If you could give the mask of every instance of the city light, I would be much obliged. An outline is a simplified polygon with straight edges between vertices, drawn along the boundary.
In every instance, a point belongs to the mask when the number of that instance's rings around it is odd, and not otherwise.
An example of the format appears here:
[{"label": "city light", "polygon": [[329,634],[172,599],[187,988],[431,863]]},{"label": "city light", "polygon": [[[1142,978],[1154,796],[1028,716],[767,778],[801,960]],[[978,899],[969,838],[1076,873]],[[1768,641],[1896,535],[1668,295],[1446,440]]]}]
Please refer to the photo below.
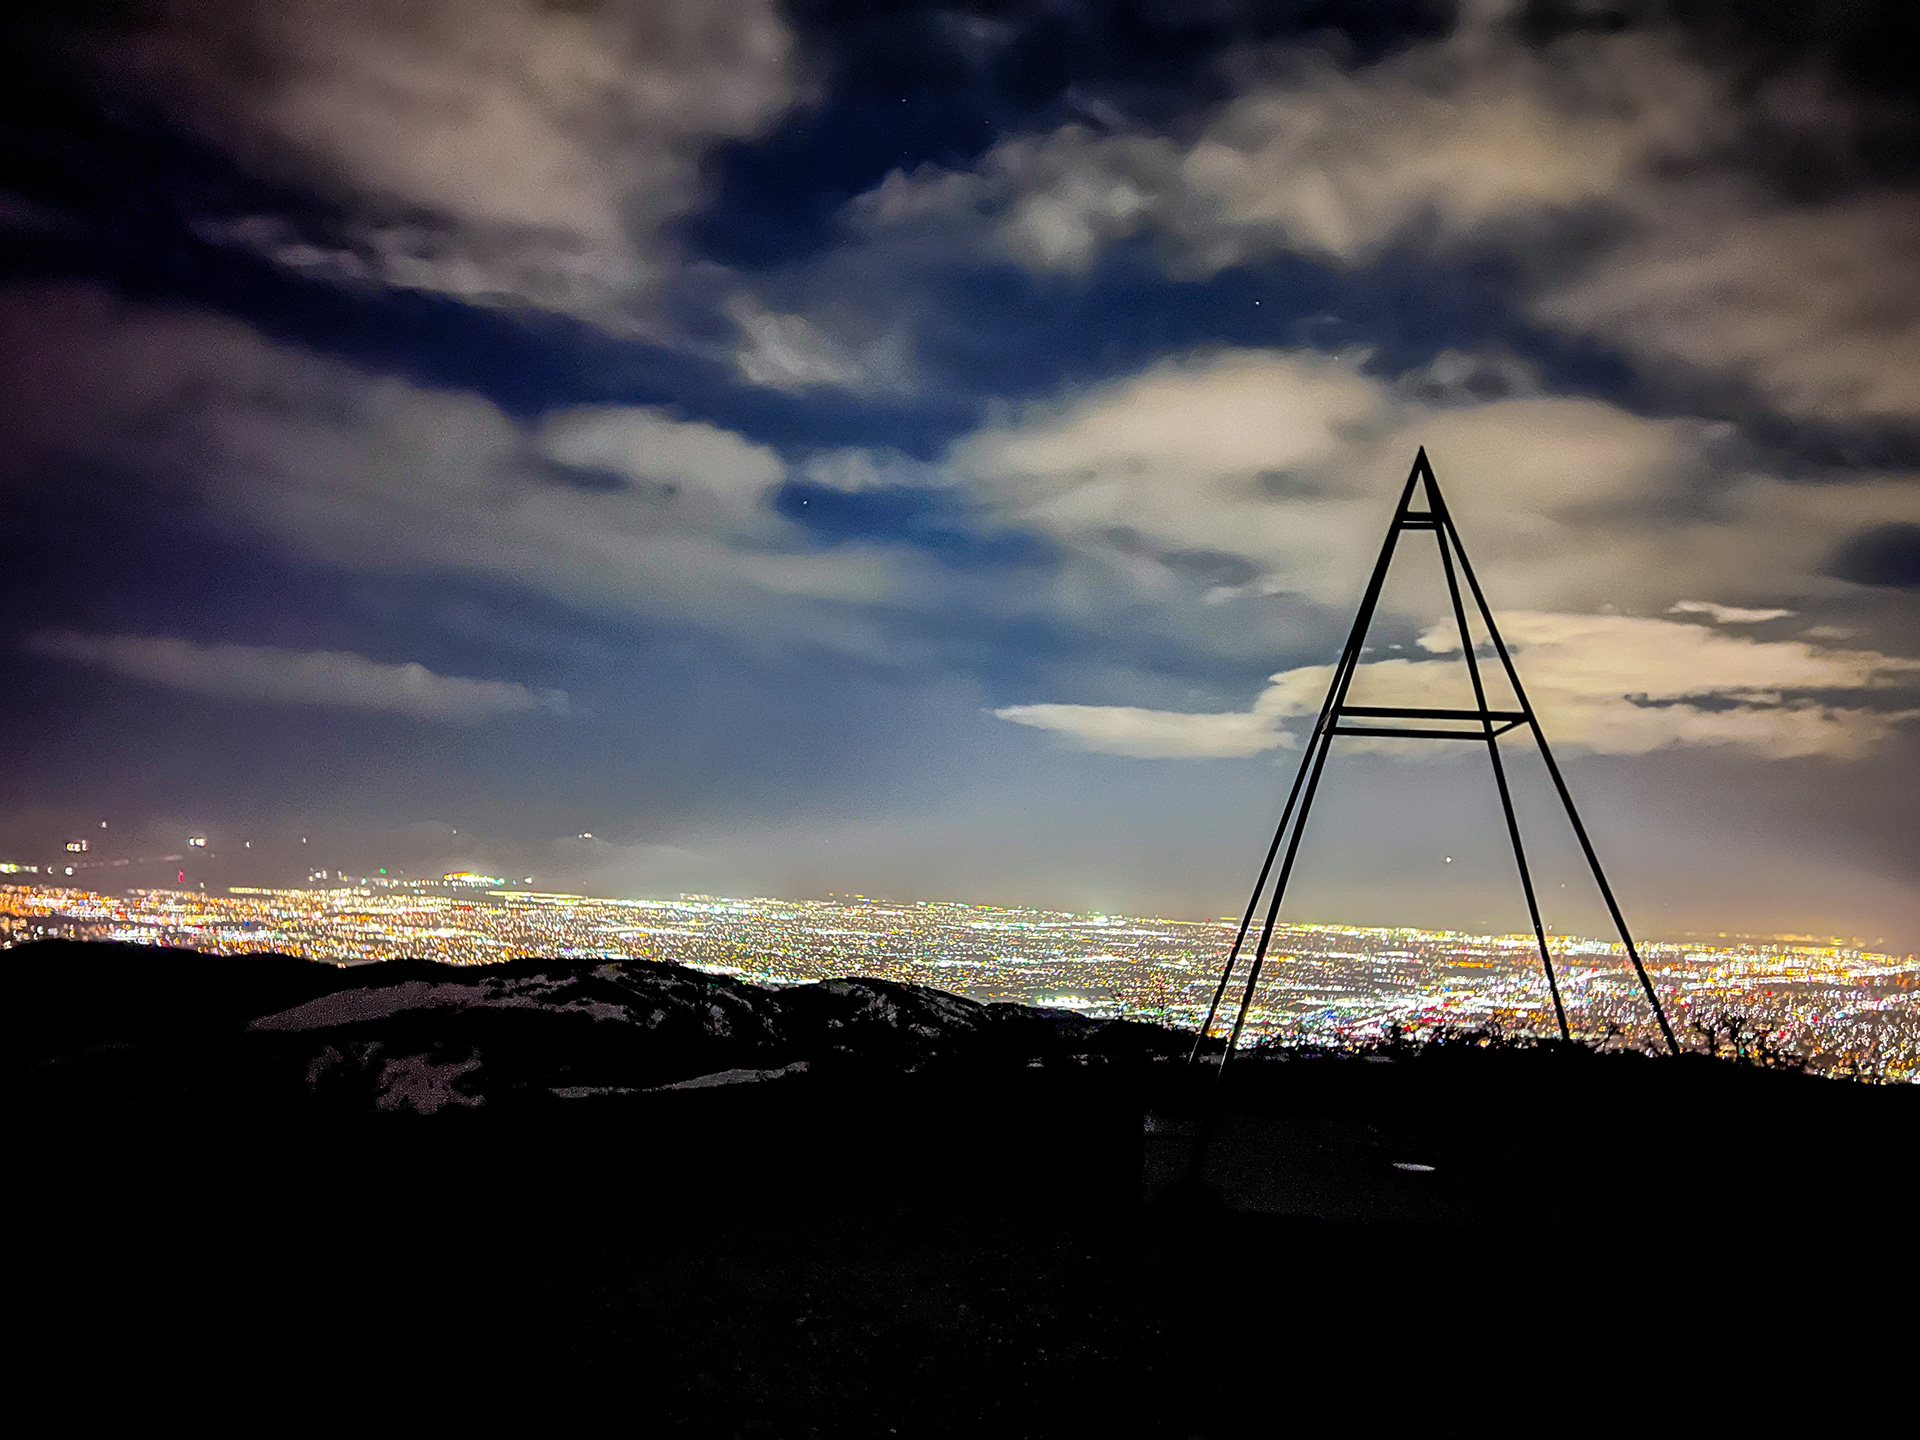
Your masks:
[{"label": "city light", "polygon": [[[808,902],[687,895],[673,900],[621,900],[507,889],[493,877],[458,871],[432,880],[347,880],[334,872],[314,872],[312,888],[103,892],[26,884],[0,886],[0,941],[59,935],[233,953],[273,951],[344,964],[411,957],[468,965],[531,956],[578,961],[629,959],[675,963],[779,986],[856,975],[937,987],[984,1001],[1011,1001],[1194,1028],[1205,1015],[1235,924],[1067,913],[947,902],[882,903],[855,896]],[[1531,934],[1484,936],[1409,928],[1280,925],[1244,1038],[1336,1046],[1376,1039],[1395,1027],[1409,1036],[1483,1027],[1545,1036],[1554,1023]],[[1718,937],[1709,942],[1643,943],[1642,956],[1681,1037],[1700,1044],[1700,1026],[1732,1016],[1822,1072],[1920,1079],[1920,956],[1895,957],[1834,939]],[[1659,1041],[1637,982],[1618,944],[1556,935],[1556,963],[1573,1033],[1592,1042],[1652,1049]]]}]

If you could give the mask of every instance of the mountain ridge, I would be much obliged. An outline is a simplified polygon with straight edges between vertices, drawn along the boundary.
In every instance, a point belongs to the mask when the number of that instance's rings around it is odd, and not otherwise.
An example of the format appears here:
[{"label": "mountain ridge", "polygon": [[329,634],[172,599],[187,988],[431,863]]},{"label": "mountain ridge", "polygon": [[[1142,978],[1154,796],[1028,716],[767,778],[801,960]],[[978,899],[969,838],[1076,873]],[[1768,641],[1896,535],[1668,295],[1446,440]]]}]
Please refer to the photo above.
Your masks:
[{"label": "mountain ridge", "polygon": [[983,1003],[927,987],[857,976],[780,989],[661,961],[521,958],[482,967],[406,959],[342,967],[275,954],[236,955],[45,939],[10,949],[2,972],[11,999],[0,1021],[0,1044],[13,1077],[127,1067],[136,1053],[149,1069],[185,1046],[201,1061],[215,1051],[282,1102],[432,1113],[449,1106],[515,1105],[657,1089],[727,1072],[783,1076],[830,1070],[918,1072],[950,1065],[996,1068],[1147,1064],[1184,1054],[1190,1040],[1163,1027],[1006,1003]]}]

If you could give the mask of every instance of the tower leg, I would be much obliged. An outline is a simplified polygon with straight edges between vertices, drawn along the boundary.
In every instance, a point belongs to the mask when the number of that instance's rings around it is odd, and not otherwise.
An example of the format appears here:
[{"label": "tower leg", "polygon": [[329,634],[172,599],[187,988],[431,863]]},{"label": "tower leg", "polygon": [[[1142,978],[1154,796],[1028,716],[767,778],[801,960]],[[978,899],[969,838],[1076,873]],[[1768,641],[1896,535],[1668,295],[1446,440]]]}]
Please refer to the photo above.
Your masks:
[{"label": "tower leg", "polygon": [[1499,796],[1537,946],[1562,1041],[1570,1040],[1569,1024],[1548,945],[1497,738],[1487,707],[1485,690],[1454,567],[1450,544],[1454,537],[1450,518],[1434,486],[1429,485],[1430,502],[1438,523],[1435,529],[1441,561],[1482,727]]},{"label": "tower leg", "polygon": [[1240,1040],[1297,854],[1309,810],[1332,742],[1334,723],[1349,690],[1415,490],[1427,463],[1421,450],[1408,477],[1334,673],[1318,724],[1303,759],[1300,773],[1307,776],[1291,836],[1260,933],[1222,1061],[1221,1073]]},{"label": "tower leg", "polygon": [[1274,834],[1202,1025],[1197,1032],[1187,1061],[1190,1066],[1196,1062],[1211,1031],[1235,969],[1284,836],[1288,830],[1314,750],[1328,722],[1338,681],[1338,671],[1330,684],[1309,739],[1307,750],[1298,767]]},{"label": "tower leg", "polygon": [[1677,1055],[1681,1050],[1663,1007],[1655,991],[1587,831],[1549,745],[1463,546],[1449,518],[1447,531],[1459,556],[1461,570],[1538,748],[1607,909],[1670,1052]]},{"label": "tower leg", "polygon": [[[1335,711],[1346,693],[1390,564],[1401,525],[1409,507],[1424,461],[1422,451],[1406,482],[1350,633],[1336,665],[1275,833],[1207,1013],[1188,1058],[1193,1065],[1210,1033],[1242,952],[1247,935],[1290,822],[1294,819],[1294,807],[1309,773],[1318,774],[1316,759],[1330,742]],[[1270,916],[1265,926],[1227,1053],[1238,1039],[1244,1019],[1273,922]]]},{"label": "tower leg", "polygon": [[[1423,451],[1409,475],[1322,706],[1320,717],[1311,735],[1288,802],[1209,1011],[1189,1059],[1190,1066],[1198,1056],[1228,987],[1248,928],[1290,819],[1293,829],[1263,922],[1215,1081],[1216,1088],[1224,1081],[1226,1068],[1242,1036],[1312,802],[1331,745],[1335,719],[1348,691],[1424,461]],[[1190,1158],[1188,1183],[1199,1184],[1212,1136],[1217,1104],[1206,1109]],[[1292,797],[1300,797],[1297,812]]]}]

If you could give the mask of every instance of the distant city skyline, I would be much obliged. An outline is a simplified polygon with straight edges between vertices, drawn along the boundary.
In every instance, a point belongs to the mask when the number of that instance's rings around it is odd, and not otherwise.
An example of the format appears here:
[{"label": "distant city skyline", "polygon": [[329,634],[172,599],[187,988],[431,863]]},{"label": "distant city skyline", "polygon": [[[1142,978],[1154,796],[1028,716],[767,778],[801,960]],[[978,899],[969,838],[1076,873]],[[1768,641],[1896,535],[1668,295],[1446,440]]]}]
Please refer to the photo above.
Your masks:
[{"label": "distant city skyline", "polygon": [[[247,885],[218,873],[219,852],[206,852],[191,873],[173,867],[192,858],[185,854],[139,860],[99,860],[69,854],[38,862],[0,858],[0,885],[27,891],[42,889],[110,897],[152,894],[204,895],[214,904],[229,896],[296,895],[356,891],[475,897],[524,895],[547,901],[649,905],[685,902],[922,906],[1025,910],[1048,914],[1148,918],[1181,925],[1238,927],[1239,913],[1131,912],[1122,909],[1077,911],[980,895],[915,896],[855,891],[824,891],[809,895],[742,892],[728,896],[689,891],[636,894],[551,889],[555,877],[490,875],[472,871],[419,872],[396,866],[327,866],[297,874],[255,873]],[[1712,941],[1822,945],[1893,954],[1901,952],[1891,937],[1833,931],[1759,930],[1720,927],[1658,933],[1635,928],[1635,938],[1668,945]],[[1289,914],[1280,923],[1284,928],[1408,930],[1481,939],[1524,937],[1529,934],[1523,912],[1512,927],[1470,930],[1404,921],[1383,924],[1321,914]],[[1606,924],[1585,931],[1547,922],[1547,931],[1554,939],[1610,946],[1617,942]]]},{"label": "distant city skyline", "polygon": [[[274,951],[343,964],[405,958],[485,965],[527,955],[572,962],[623,958],[664,961],[781,985],[858,975],[936,987],[983,1001],[1011,1001],[1197,1028],[1235,929],[1232,918],[1197,921],[935,901],[819,900],[694,896],[671,900],[619,899],[376,880],[373,884],[233,891],[134,890],[121,895],[52,887],[0,886],[0,938],[15,943],[50,936],[176,946],[225,953]],[[1279,928],[1243,1043],[1272,1038],[1295,1044],[1350,1045],[1380,1038],[1394,1025],[1414,1035],[1484,1027],[1547,1037],[1555,1029],[1531,934],[1481,935],[1411,928],[1294,923]],[[1640,945],[1642,958],[1678,1032],[1692,1048],[1708,1043],[1703,1028],[1730,1020],[1827,1073],[1868,1074],[1901,1082],[1920,1074],[1920,958],[1807,941],[1719,939]],[[1618,944],[1557,934],[1552,942],[1573,1036],[1594,1044],[1657,1045],[1651,1014]]]},{"label": "distant city skyline", "polygon": [[[348,883],[440,882],[457,874],[476,875],[521,888],[615,900],[669,900],[700,893],[755,895],[799,902],[851,897],[889,902],[1019,906],[1070,913],[1154,914],[1185,922],[1237,920],[1247,896],[1220,889],[1225,904],[1212,911],[1193,904],[1129,904],[1125,893],[1110,900],[1060,894],[1041,873],[1025,884],[924,894],[851,880],[812,886],[720,884],[705,893],[693,881],[728,879],[710,866],[693,868],[683,852],[647,856],[658,883],[623,886],[636,872],[624,866],[595,866],[596,855],[625,848],[583,832],[540,847],[506,846],[496,837],[457,837],[451,826],[401,836],[394,855],[374,849],[370,861],[352,853],[369,847],[290,832],[228,838],[203,827],[173,838],[172,853],[150,853],[167,837],[146,831],[130,836],[98,821],[90,836],[0,849],[0,883],[94,886],[113,891],[143,886],[309,888]],[[1487,935],[1524,932],[1527,918],[1517,885],[1487,901],[1422,906],[1420,898],[1396,896],[1363,869],[1339,888],[1326,884],[1325,872],[1351,857],[1327,851],[1340,837],[1305,847],[1305,895],[1285,905],[1283,919],[1297,924],[1406,927]],[[1814,938],[1901,953],[1920,949],[1920,934],[1876,933],[1858,925],[1805,923],[1792,914],[1745,905],[1725,914],[1628,916],[1636,937],[1673,941],[1695,937]],[[1611,941],[1612,927],[1563,836],[1562,843],[1541,845],[1554,862],[1542,883],[1543,914],[1549,933]],[[1459,862],[1450,853],[1432,857],[1437,865],[1466,867],[1470,852],[1463,846]],[[541,861],[533,872],[499,861],[505,856]],[[1497,853],[1476,858],[1494,871],[1505,859]],[[436,841],[461,845],[443,853]],[[1844,922],[1843,909],[1828,912]]]}]

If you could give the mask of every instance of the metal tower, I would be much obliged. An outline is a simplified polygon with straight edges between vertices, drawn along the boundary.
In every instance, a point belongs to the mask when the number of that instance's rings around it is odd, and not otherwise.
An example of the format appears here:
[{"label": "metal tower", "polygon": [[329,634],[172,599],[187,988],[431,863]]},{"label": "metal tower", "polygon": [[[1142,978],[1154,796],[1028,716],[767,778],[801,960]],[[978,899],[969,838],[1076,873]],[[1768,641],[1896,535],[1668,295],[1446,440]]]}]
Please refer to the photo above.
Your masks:
[{"label": "metal tower", "polygon": [[[1477,579],[1423,448],[1418,451],[1297,771],[1284,809],[1189,1061],[1196,1059],[1210,1034],[1245,952],[1246,942],[1263,896],[1270,892],[1221,1063],[1223,1068],[1240,1041],[1310,812],[1334,739],[1343,736],[1478,740],[1486,745],[1515,857],[1519,877],[1562,1039],[1569,1039],[1568,1023],[1504,767],[1498,738],[1522,726],[1530,730],[1670,1052],[1679,1053],[1678,1043],[1645,969],[1594,848]],[[1400,535],[1409,531],[1431,531],[1435,537],[1475,703],[1473,710],[1353,705],[1347,698]],[[1520,708],[1511,710],[1490,709],[1460,584],[1462,577]],[[1413,725],[1382,725],[1380,721],[1411,721]]]}]

